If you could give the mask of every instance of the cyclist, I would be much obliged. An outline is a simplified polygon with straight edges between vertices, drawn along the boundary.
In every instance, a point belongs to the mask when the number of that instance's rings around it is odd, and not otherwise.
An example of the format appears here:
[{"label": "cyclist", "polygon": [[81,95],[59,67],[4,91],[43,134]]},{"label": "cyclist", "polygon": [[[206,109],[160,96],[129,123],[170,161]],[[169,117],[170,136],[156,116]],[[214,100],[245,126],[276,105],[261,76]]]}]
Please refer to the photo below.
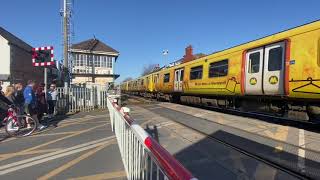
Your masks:
[{"label": "cyclist", "polygon": [[2,92],[1,94],[0,92],[0,121],[4,121],[2,120],[6,117],[8,106],[13,104],[12,103],[12,102],[7,99]]},{"label": "cyclist", "polygon": [[[31,117],[31,116],[36,120],[39,125],[38,127],[40,131],[45,128],[47,127],[39,123],[39,120],[37,119],[36,112],[36,98],[34,90],[33,90],[35,85],[35,81],[29,79],[28,84],[24,90],[23,94],[24,96],[25,102],[24,106],[24,110],[27,115]],[[27,128],[31,128],[31,127],[28,123]]]}]

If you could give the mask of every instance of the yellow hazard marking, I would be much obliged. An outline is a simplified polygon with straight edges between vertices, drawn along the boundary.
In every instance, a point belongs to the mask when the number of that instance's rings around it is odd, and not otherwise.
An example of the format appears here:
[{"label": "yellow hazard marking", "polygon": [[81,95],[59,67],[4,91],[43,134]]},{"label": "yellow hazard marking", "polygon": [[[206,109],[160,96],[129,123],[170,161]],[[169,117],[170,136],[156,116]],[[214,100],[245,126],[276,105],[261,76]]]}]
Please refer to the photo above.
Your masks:
[{"label": "yellow hazard marking", "polygon": [[118,171],[114,172],[111,172],[99,174],[87,176],[80,177],[68,179],[71,180],[93,180],[91,179],[100,180],[104,180],[118,178],[122,177],[126,177],[126,172],[124,171]]}]

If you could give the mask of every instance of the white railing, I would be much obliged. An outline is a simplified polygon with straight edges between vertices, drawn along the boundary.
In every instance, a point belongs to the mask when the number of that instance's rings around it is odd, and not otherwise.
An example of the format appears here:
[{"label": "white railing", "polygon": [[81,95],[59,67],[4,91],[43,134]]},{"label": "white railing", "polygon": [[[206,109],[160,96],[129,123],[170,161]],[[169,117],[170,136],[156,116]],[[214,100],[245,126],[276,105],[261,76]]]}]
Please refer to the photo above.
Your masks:
[{"label": "white railing", "polygon": [[83,111],[90,111],[97,108],[101,109],[105,109],[106,108],[107,92],[106,88],[105,88],[101,86],[92,86],[90,87],[76,87],[62,88],[64,87],[57,88],[58,96],[58,100],[56,106],[57,111],[60,113],[74,112]]},{"label": "white railing", "polygon": [[127,111],[127,108],[122,108],[115,103],[115,99],[108,97],[107,101],[107,105],[110,115],[112,129],[116,135],[118,144],[127,176],[128,180],[172,180],[170,179],[179,180],[196,180],[189,171],[182,166],[173,156],[160,145],[140,126],[130,117]]}]

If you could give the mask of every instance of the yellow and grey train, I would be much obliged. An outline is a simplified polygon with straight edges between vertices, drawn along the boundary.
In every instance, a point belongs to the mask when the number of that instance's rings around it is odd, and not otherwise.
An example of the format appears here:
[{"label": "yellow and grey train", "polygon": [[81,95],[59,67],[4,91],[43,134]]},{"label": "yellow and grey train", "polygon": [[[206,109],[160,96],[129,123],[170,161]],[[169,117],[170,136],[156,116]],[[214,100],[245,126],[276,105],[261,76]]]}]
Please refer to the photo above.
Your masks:
[{"label": "yellow and grey train", "polygon": [[316,21],[311,23],[300,26],[249,42],[224,50],[184,63],[170,67],[163,68],[146,75],[133,80],[122,83],[121,88],[123,92],[133,93],[154,98],[193,104],[199,104],[250,111],[266,112],[282,116],[299,115],[305,120],[320,121],[320,21]]}]

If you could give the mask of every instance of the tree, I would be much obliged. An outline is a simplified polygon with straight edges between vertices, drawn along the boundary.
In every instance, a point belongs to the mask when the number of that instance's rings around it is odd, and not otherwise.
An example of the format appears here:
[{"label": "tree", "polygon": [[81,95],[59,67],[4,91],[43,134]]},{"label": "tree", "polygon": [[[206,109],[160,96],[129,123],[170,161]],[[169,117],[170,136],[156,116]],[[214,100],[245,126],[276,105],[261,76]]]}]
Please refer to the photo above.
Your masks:
[{"label": "tree", "polygon": [[159,66],[156,64],[148,64],[150,65],[145,65],[143,68],[143,70],[141,74],[143,76],[150,73],[157,67]]},{"label": "tree", "polygon": [[134,79],[130,77],[125,78],[122,82],[126,82]]}]

